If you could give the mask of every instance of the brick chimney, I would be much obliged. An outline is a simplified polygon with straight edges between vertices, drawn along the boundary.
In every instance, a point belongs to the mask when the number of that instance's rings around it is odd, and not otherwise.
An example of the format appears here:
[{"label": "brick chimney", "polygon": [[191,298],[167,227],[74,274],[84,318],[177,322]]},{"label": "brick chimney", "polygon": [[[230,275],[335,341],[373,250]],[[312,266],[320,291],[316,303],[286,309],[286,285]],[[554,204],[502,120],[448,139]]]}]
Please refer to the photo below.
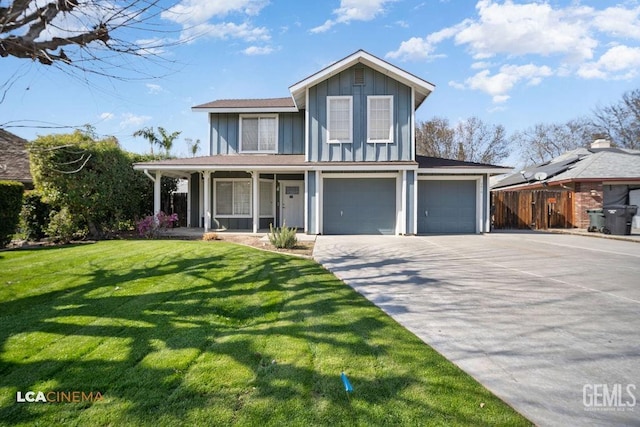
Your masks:
[{"label": "brick chimney", "polygon": [[605,139],[595,139],[591,144],[591,148],[595,149],[604,148],[611,148],[611,143],[609,140]]}]

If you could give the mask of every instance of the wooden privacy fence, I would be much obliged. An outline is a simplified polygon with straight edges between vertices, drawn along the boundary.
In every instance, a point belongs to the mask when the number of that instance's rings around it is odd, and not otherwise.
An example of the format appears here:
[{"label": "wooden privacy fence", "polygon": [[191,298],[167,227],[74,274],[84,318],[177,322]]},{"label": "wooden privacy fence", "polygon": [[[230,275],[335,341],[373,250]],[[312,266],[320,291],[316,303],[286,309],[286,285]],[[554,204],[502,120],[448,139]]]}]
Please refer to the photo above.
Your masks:
[{"label": "wooden privacy fence", "polygon": [[536,229],[559,228],[573,228],[573,193],[568,191],[531,190],[529,191],[498,191],[492,192],[492,204],[493,228],[498,229]]}]

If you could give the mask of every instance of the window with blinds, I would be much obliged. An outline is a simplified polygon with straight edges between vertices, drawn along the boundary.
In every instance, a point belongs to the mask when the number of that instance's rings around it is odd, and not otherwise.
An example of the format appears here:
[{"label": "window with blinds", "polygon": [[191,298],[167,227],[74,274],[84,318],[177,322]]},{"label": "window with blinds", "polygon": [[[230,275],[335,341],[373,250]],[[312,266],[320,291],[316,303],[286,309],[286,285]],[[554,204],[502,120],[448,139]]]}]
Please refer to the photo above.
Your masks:
[{"label": "window with blinds", "polygon": [[351,96],[327,96],[327,141],[331,143],[352,143],[353,116],[353,104]]},{"label": "window with blinds", "polygon": [[386,143],[393,142],[393,96],[367,96],[367,142],[375,143],[378,142]]},{"label": "window with blinds", "polygon": [[277,115],[269,115],[259,116],[251,115],[249,116],[240,116],[240,152],[263,153],[273,153],[277,152],[277,139],[278,119]]},{"label": "window with blinds", "polygon": [[247,179],[235,179],[233,180],[216,180],[215,185],[215,203],[216,207],[215,212],[216,216],[227,217],[251,217],[251,201],[252,197],[251,192],[251,180]]}]

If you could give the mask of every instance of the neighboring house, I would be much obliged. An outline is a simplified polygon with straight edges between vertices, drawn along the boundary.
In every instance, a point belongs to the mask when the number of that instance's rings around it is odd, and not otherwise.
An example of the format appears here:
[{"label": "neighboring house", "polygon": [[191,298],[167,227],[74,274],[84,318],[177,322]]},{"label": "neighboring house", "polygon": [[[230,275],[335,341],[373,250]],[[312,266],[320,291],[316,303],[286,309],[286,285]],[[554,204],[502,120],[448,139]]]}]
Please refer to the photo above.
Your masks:
[{"label": "neighboring house", "polygon": [[27,189],[33,189],[33,182],[30,170],[29,154],[27,150],[27,142],[26,140],[0,128],[0,180],[11,180],[23,183]]},{"label": "neighboring house", "polygon": [[435,89],[432,84],[368,53],[360,50],[291,86],[289,98],[219,100],[193,107],[193,111],[207,113],[209,126],[209,156],[135,164],[135,169],[144,171],[155,182],[156,212],[159,208],[159,177],[165,175],[189,179],[188,225],[208,229],[258,230],[283,225],[297,227],[310,234],[408,234],[442,232],[480,233],[490,231],[488,176],[507,172],[505,167],[422,157],[415,154],[415,111]]},{"label": "neighboring house", "polygon": [[[557,216],[564,220],[547,226],[586,228],[590,225],[587,209],[594,209],[609,205],[624,205],[630,202],[630,194],[634,194],[634,190],[640,189],[640,151],[636,150],[613,148],[607,140],[597,140],[588,148],[579,148],[568,152],[546,163],[530,167],[510,175],[493,185],[496,228],[532,226],[534,228],[547,228],[539,225],[545,218],[540,219],[540,214],[550,217]],[[530,219],[535,216],[537,211],[538,221]],[[534,206],[527,207],[528,199]],[[521,206],[516,206],[518,199]]]}]

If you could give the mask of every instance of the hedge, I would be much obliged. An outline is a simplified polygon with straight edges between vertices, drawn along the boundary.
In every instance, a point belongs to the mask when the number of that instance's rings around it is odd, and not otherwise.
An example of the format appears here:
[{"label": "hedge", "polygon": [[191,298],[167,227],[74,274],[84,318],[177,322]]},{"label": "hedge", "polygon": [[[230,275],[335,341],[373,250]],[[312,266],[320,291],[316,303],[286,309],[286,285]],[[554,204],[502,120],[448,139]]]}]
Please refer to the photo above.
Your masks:
[{"label": "hedge", "polygon": [[19,217],[22,206],[22,200],[24,189],[23,183],[12,181],[0,181],[0,247],[5,247],[10,241],[16,230],[19,221]]}]

